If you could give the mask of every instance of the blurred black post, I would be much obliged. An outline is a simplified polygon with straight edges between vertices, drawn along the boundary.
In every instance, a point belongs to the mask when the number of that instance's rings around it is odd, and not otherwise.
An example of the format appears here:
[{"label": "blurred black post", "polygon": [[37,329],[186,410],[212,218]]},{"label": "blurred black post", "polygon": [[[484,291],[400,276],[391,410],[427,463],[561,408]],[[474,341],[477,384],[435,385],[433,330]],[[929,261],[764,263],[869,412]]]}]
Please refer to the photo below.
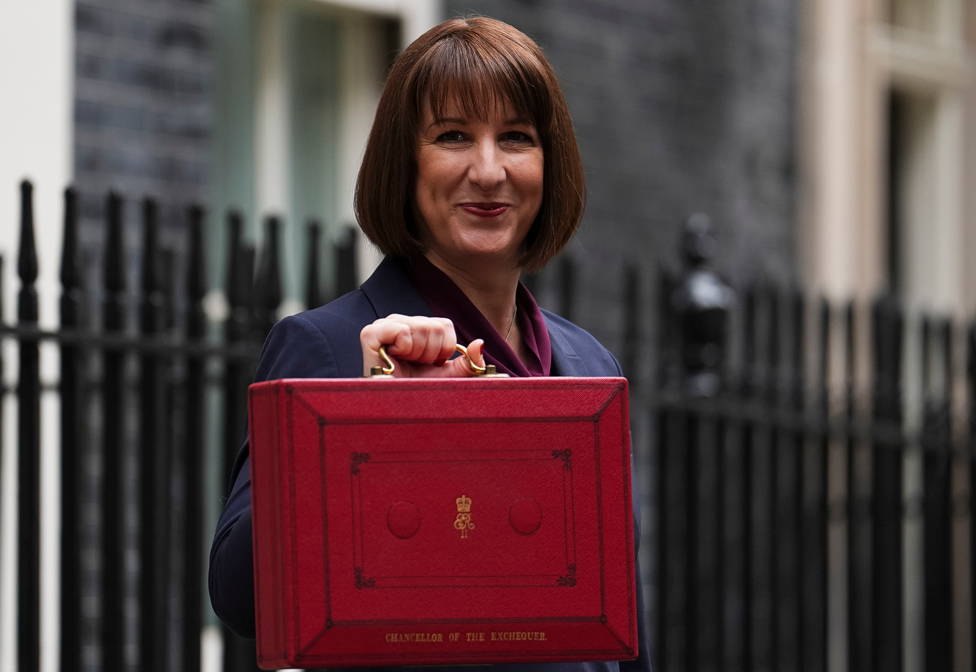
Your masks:
[{"label": "blurred black post", "polygon": [[[969,577],[971,586],[976,585],[976,320],[968,326],[966,337],[966,366],[968,393],[968,440],[967,453],[969,460],[969,533]],[[976,598],[970,597],[970,643],[976,642]],[[971,656],[972,669],[976,671],[976,655]]]},{"label": "blurred black post", "polygon": [[[667,469],[669,453],[668,448],[671,430],[670,412],[667,408],[658,406],[655,419],[653,451],[655,481],[654,490],[656,497],[653,508],[655,512],[657,533],[656,546],[654,623],[648,623],[653,630],[656,643],[651,652],[653,668],[662,672],[673,669],[670,663],[673,648],[670,643],[671,620],[669,579],[671,572],[670,549],[668,545],[668,525],[672,519],[667,495],[668,477]],[[657,391],[663,395],[670,392],[672,350],[670,297],[673,285],[668,273],[662,270],[659,277],[656,301],[658,333],[657,342],[657,370],[655,380]]]},{"label": "blurred black post", "polygon": [[[38,672],[40,658],[39,619],[40,593],[40,446],[39,442],[40,422],[40,405],[39,358],[37,341],[20,340],[18,387],[18,570],[17,578],[18,592],[17,627],[18,670],[22,672]],[[18,263],[18,274],[21,281],[21,288],[18,297],[18,326],[25,330],[38,330],[38,297],[34,284],[39,273],[35,246],[32,196],[33,186],[26,180],[21,183],[21,236]]]},{"label": "blurred black post", "polygon": [[[140,402],[140,448],[138,456],[140,489],[139,510],[139,651],[140,669],[152,672],[167,671],[168,631],[167,607],[168,603],[169,517],[170,471],[166,382],[167,374],[165,357],[148,352],[141,357]],[[166,303],[161,253],[158,246],[157,206],[154,200],[147,198],[143,201],[144,240],[141,285],[140,330],[145,341],[158,339],[166,329]]]},{"label": "blurred black post", "polygon": [[865,492],[867,483],[865,459],[867,452],[855,440],[856,398],[856,342],[857,330],[855,305],[850,301],[846,306],[844,315],[845,381],[844,387],[845,417],[845,446],[847,473],[848,614],[848,670],[871,670],[873,650],[872,593],[872,547],[871,543],[872,519],[871,500]]},{"label": "blurred black post", "polygon": [[[239,212],[231,212],[228,217],[229,233],[227,295],[230,311],[226,326],[226,343],[230,346],[248,342],[255,331],[254,318],[256,312],[254,264],[254,248],[243,243],[243,221]],[[224,389],[224,472],[228,477],[246,435],[247,403],[247,389],[252,377],[252,365],[238,360],[228,360],[225,368]],[[255,642],[237,636],[224,626],[222,630],[224,643],[223,670],[227,672],[249,672],[257,670]],[[228,482],[228,492],[234,484]]]},{"label": "blurred black post", "polygon": [[[3,276],[3,258],[0,254],[0,327],[6,326],[3,319],[3,284],[2,280]],[[4,401],[6,394],[0,389],[0,453],[2,453],[2,448],[3,444],[2,439],[3,433],[3,413]],[[0,355],[0,381],[3,381],[3,357]],[[0,459],[0,483],[3,482],[3,474],[2,459]],[[3,510],[2,502],[0,502],[0,520],[2,520]],[[0,599],[3,599],[3,593],[0,591]]]},{"label": "blurred black post", "polygon": [[901,384],[901,363],[904,320],[900,307],[892,297],[883,297],[875,302],[872,313],[874,352],[873,420],[876,431],[885,435],[884,439],[876,438],[872,447],[873,465],[872,575],[873,579],[873,669],[877,672],[900,672],[903,668],[903,462]]},{"label": "blurred black post", "polygon": [[828,581],[828,472],[830,401],[829,390],[829,364],[831,320],[831,309],[826,299],[821,298],[817,307],[816,380],[817,388],[813,411],[818,425],[806,445],[811,469],[804,478],[808,492],[805,500],[803,517],[805,534],[801,574],[803,597],[802,647],[799,658],[804,670],[810,672],[827,672]]},{"label": "blurred black post", "polygon": [[[741,597],[742,601],[741,630],[737,638],[741,654],[741,670],[752,670],[756,660],[754,641],[755,629],[755,569],[754,546],[756,534],[753,514],[754,486],[756,480],[754,476],[758,439],[757,422],[747,418],[741,424],[741,453],[742,495],[740,505],[740,516],[742,521],[741,562]],[[758,339],[758,297],[756,287],[749,287],[744,294],[744,363],[740,391],[743,402],[747,404],[758,396],[761,386]]]},{"label": "blurred black post", "polygon": [[277,310],[283,298],[280,265],[280,247],[281,221],[278,217],[270,216],[265,221],[265,231],[264,246],[262,250],[254,283],[254,289],[255,339],[263,342],[271,330],[277,320]]},{"label": "blurred black post", "polygon": [[[102,669],[106,672],[123,672],[125,665],[123,638],[125,627],[124,598],[125,570],[122,522],[122,465],[125,436],[124,424],[125,412],[124,366],[125,354],[122,350],[106,348],[104,354],[102,403],[103,407],[102,492],[101,500],[102,524],[101,604],[102,608],[101,639]],[[103,324],[106,335],[121,335],[125,328],[125,257],[123,225],[123,200],[116,192],[110,192],[107,202],[108,231],[105,250],[104,269],[105,302]]]},{"label": "blurred black post", "polygon": [[323,304],[321,288],[320,268],[319,264],[322,228],[320,222],[312,219],[308,224],[308,252],[306,286],[306,308],[311,310]]},{"label": "blurred black post", "polygon": [[358,238],[357,229],[351,226],[346,226],[334,244],[335,266],[335,299],[358,288],[357,251],[357,242]]},{"label": "blurred black post", "polygon": [[[77,669],[82,659],[81,628],[83,617],[81,606],[81,532],[83,504],[81,498],[86,452],[86,406],[84,388],[84,357],[82,348],[64,342],[61,346],[61,380],[60,385],[61,409],[61,619],[60,668],[65,671]],[[64,194],[64,226],[62,259],[60,275],[63,291],[60,301],[60,319],[62,330],[81,330],[84,320],[84,297],[82,269],[78,246],[77,197],[73,188],[67,188]]]},{"label": "blurred black post", "polygon": [[[204,432],[206,385],[206,359],[201,356],[187,357],[186,389],[186,434],[183,457],[185,488],[183,595],[183,643],[181,672],[199,672],[201,665],[202,596],[204,557],[203,552],[204,482]],[[207,320],[202,301],[208,290],[203,237],[204,211],[200,206],[190,206],[189,211],[189,255],[186,287],[188,302],[186,332],[188,346],[204,345],[207,332]]]},{"label": "blurred black post", "polygon": [[[242,343],[248,340],[252,329],[254,272],[253,265],[254,260],[253,249],[243,243],[243,219],[239,212],[234,211],[228,215],[228,270],[226,292],[229,308],[229,315],[225,325],[225,340],[228,346]],[[241,447],[245,435],[246,413],[246,389],[250,381],[250,367],[237,360],[228,360],[225,365],[224,392],[224,474],[229,477],[233,463]],[[228,490],[234,484],[228,484]]]},{"label": "blurred black post", "polygon": [[[939,325],[923,320],[923,353],[924,415],[922,432],[923,476],[925,635],[924,646],[927,670],[953,670],[953,598],[951,472],[952,462],[952,428],[951,403],[953,387],[952,348],[952,323],[948,320]],[[937,392],[932,389],[931,348],[934,339],[942,355],[942,389]]]}]

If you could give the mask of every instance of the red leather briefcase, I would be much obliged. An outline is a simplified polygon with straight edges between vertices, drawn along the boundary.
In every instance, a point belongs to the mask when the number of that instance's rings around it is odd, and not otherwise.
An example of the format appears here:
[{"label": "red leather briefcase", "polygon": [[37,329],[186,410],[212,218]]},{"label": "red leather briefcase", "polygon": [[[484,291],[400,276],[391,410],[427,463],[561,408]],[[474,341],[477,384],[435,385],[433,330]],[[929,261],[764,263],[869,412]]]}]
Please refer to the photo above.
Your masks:
[{"label": "red leather briefcase", "polygon": [[251,385],[249,400],[258,661],[262,668],[574,661],[628,659],[637,655],[637,632],[627,384],[622,378],[279,380]]}]

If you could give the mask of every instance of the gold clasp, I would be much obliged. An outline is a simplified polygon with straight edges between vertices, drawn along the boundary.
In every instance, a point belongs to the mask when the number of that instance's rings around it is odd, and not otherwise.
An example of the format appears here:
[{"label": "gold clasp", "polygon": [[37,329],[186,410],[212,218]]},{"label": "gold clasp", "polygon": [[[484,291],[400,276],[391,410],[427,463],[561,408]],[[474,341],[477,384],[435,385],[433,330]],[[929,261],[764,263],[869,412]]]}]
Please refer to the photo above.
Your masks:
[{"label": "gold clasp", "polygon": [[[511,376],[504,373],[498,373],[494,364],[488,364],[481,366],[475,363],[470,356],[466,347],[460,344],[456,344],[455,348],[456,352],[460,353],[465,359],[470,372],[475,376],[482,377],[506,378]],[[387,346],[384,344],[379,347],[379,354],[385,365],[371,367],[369,378],[393,378],[393,374],[396,366],[386,351]]]}]

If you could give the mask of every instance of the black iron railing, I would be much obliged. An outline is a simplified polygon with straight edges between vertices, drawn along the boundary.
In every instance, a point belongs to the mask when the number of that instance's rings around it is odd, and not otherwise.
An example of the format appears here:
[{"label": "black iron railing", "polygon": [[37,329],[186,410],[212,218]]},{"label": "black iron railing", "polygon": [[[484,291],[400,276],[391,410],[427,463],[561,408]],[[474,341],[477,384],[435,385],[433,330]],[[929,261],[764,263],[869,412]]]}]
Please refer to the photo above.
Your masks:
[{"label": "black iron railing", "polygon": [[[642,300],[641,268],[623,268],[619,358],[630,380],[635,456],[653,516],[645,517],[644,567],[652,629],[651,652],[656,672],[783,670],[826,671],[839,659],[850,672],[906,670],[905,650],[921,651],[921,665],[930,672],[958,669],[957,651],[973,657],[976,522],[971,495],[976,486],[976,329],[942,317],[907,314],[894,298],[840,306],[768,285],[731,289],[708,266],[715,247],[704,216],[688,222],[683,245],[686,267],[658,278],[653,301]],[[228,214],[227,319],[217,327],[206,317],[205,216],[198,206],[186,210],[186,251],[181,264],[159,244],[154,202],[142,203],[143,260],[139,286],[127,289],[122,198],[108,195],[102,293],[94,293],[78,259],[76,198],[66,193],[60,328],[53,331],[39,329],[31,187],[24,183],[18,274],[21,280],[17,325],[0,325],[0,339],[18,343],[18,594],[0,599],[16,605],[18,670],[32,672],[39,666],[40,398],[40,343],[53,342],[60,350],[61,530],[61,669],[197,670],[200,664],[206,512],[219,496],[204,485],[204,456],[213,442],[225,474],[243,441],[246,392],[261,344],[275,318],[282,297],[278,245],[282,222],[268,218],[261,258],[244,241],[241,215]],[[578,263],[566,255],[547,276],[526,280],[565,315],[585,318]],[[355,236],[344,232],[334,249],[337,293],[355,288]],[[224,670],[254,670],[254,646],[225,632]],[[308,303],[324,302],[319,283],[321,227],[309,225]],[[85,555],[98,557],[99,571],[86,570]],[[102,314],[100,330],[90,327],[95,310]],[[84,511],[100,512],[94,530]],[[656,325],[654,338],[643,332],[646,321]],[[136,661],[126,660],[126,642],[136,653]],[[100,477],[90,475],[93,459],[100,464]],[[139,558],[136,572],[125,560]]]},{"label": "black iron railing", "polygon": [[[707,256],[692,256],[680,277],[666,276],[660,282],[659,380],[645,402],[655,424],[652,442],[656,521],[652,655],[658,672],[713,670],[829,670],[831,660],[845,660],[848,671],[953,670],[959,650],[970,656],[975,603],[971,592],[976,546],[972,493],[976,487],[976,327],[926,315],[907,315],[894,297],[885,296],[864,307],[851,303],[834,309],[828,302],[768,286],[739,290],[737,300],[716,301],[721,281],[707,268]],[[954,421],[952,408],[964,397],[968,417]],[[905,659],[907,639],[921,653],[910,666]],[[954,342],[966,339],[965,360]]]},{"label": "black iron railing", "polygon": [[[215,330],[205,314],[204,299],[209,290],[205,265],[204,211],[196,205],[187,209],[184,283],[174,282],[174,254],[160,245],[155,201],[142,202],[143,246],[141,281],[133,293],[127,287],[122,198],[114,193],[107,196],[102,306],[86,305],[92,288],[79,261],[77,199],[73,189],[65,191],[60,328],[52,331],[38,328],[37,268],[31,184],[21,185],[22,214],[18,272],[21,283],[16,326],[0,325],[0,338],[19,343],[18,383],[17,570],[16,624],[17,669],[26,672],[40,669],[40,448],[41,414],[40,343],[48,340],[60,348],[60,394],[61,538],[60,669],[127,670],[126,645],[134,610],[137,615],[134,640],[139,670],[199,670],[203,604],[204,545],[211,531],[203,528],[206,510],[213,508],[222,493],[208,492],[204,479],[207,423],[219,424],[225,475],[242,443],[245,424],[246,391],[264,337],[273,323],[282,297],[277,243],[281,224],[269,218],[263,260],[254,277],[254,248],[243,243],[241,216],[229,214],[230,242],[227,293],[229,315],[218,340],[208,335]],[[346,233],[334,248],[338,293],[355,289],[355,237]],[[225,670],[256,669],[252,645],[225,632]],[[309,299],[322,300],[319,272],[320,224],[310,225]],[[100,513],[96,533],[83,513],[94,505]],[[216,416],[206,398],[220,393],[223,418]],[[100,570],[86,573],[86,552],[97,554]],[[89,316],[100,308],[103,327],[94,331]],[[99,604],[97,617],[82,607],[85,599]],[[100,478],[92,479],[88,466],[95,460],[100,464]],[[125,559],[134,553],[140,559],[135,573]],[[138,316],[126,314],[135,293]],[[176,306],[186,307],[177,331]],[[176,285],[183,287],[184,297],[173,296]],[[133,510],[136,534],[128,533]],[[85,648],[97,651],[95,658],[84,655]]]}]

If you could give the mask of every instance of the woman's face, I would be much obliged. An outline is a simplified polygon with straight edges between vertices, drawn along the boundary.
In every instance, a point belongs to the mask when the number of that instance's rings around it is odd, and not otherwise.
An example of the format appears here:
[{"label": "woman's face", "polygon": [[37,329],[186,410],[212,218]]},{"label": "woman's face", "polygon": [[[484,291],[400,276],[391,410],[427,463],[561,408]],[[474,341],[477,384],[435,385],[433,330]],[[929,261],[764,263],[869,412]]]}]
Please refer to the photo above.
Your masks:
[{"label": "woman's face", "polygon": [[444,107],[444,118],[434,119],[429,108],[421,125],[417,150],[416,213],[420,232],[428,246],[428,252],[457,267],[474,269],[487,263],[495,266],[499,262],[517,269],[522,244],[540,209],[543,192],[544,157],[538,131],[529,120],[519,118],[508,102],[492,111],[484,121],[465,117],[458,105],[449,100]]}]

